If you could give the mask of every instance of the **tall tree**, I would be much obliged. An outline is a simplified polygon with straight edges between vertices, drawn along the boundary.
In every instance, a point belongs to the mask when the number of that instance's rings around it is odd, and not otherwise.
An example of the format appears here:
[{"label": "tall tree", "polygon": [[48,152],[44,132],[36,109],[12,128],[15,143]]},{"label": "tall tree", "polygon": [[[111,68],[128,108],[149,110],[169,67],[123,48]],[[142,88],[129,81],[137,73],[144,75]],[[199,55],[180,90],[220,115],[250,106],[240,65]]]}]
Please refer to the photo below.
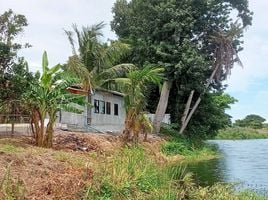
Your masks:
[{"label": "tall tree", "polygon": [[[213,70],[213,65],[214,59],[213,54],[217,45],[212,41],[212,37],[222,31],[229,31],[233,22],[230,12],[237,11],[237,18],[242,24],[242,28],[251,24],[251,13],[248,8],[248,0],[228,0],[222,1],[214,0],[210,1],[204,0],[194,0],[190,1],[186,0],[179,1],[171,0],[160,0],[156,1],[146,0],[133,0],[129,2],[125,0],[118,0],[115,4],[113,9],[114,17],[111,26],[120,39],[131,44],[133,48],[130,58],[134,64],[138,63],[141,66],[147,62],[165,67],[165,76],[166,80],[164,83],[157,108],[154,124],[155,132],[159,132],[162,117],[166,111],[165,106],[168,105],[168,110],[172,112],[172,119],[177,122],[184,112],[178,105],[179,99],[184,98],[186,103],[190,91],[194,89],[196,91],[193,99],[198,98],[199,94],[203,93],[207,81]],[[233,44],[235,51],[241,50],[241,41],[242,33],[235,37]],[[212,87],[219,89],[223,88],[221,82],[222,78],[218,78],[219,81],[213,81]],[[168,98],[170,93],[173,98]]]},{"label": "tall tree", "polygon": [[202,93],[200,93],[198,98],[190,111],[190,106],[192,101],[192,97],[194,93],[194,90],[192,90],[187,102],[184,113],[181,120],[182,124],[181,123],[181,128],[179,133],[182,134],[186,128],[195,111],[196,111],[201,101],[202,95],[206,93],[209,89],[213,82],[220,82],[226,79],[229,74],[231,74],[231,70],[234,66],[235,62],[242,66],[240,59],[237,54],[237,52],[233,44],[237,36],[242,33],[242,29],[236,24],[232,24],[231,29],[227,31],[223,31],[216,36],[211,39],[216,46],[213,55],[212,71]]},{"label": "tall tree", "polygon": [[0,98],[2,103],[7,102],[10,100],[18,100],[23,93],[29,86],[30,81],[34,78],[32,73],[29,72],[27,62],[22,58],[18,58],[17,54],[19,50],[25,47],[29,47],[29,44],[20,44],[15,42],[16,37],[24,31],[24,29],[28,24],[26,19],[24,15],[16,14],[11,10],[9,10],[0,15],[0,87],[5,89],[1,89],[0,94]]},{"label": "tall tree", "polygon": [[249,114],[251,115],[247,115],[244,119],[239,119],[235,121],[234,126],[245,127],[249,127],[253,128],[258,129],[263,127],[263,123],[267,120],[266,119],[258,115],[254,114]]}]

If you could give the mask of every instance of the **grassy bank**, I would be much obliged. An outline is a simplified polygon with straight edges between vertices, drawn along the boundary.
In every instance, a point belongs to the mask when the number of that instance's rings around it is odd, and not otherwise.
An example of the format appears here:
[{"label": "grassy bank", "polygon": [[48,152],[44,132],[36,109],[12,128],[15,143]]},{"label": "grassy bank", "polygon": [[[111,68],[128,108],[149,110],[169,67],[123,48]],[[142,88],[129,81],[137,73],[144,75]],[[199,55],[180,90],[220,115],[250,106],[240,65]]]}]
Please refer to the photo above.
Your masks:
[{"label": "grassy bank", "polygon": [[268,137],[268,128],[256,129],[248,128],[236,127],[232,127],[222,130],[220,130],[218,135],[214,138],[217,139],[233,140],[248,139],[267,139]]},{"label": "grassy bank", "polygon": [[208,160],[217,158],[220,156],[214,146],[208,144],[204,142],[200,139],[183,137],[178,135],[178,131],[169,126],[164,126],[161,131],[163,135],[167,136],[166,140],[167,141],[162,144],[161,148],[161,152],[168,156],[181,156],[181,160],[185,162],[195,162]]},{"label": "grassy bank", "polygon": [[186,173],[179,163],[175,164],[174,163],[164,162],[155,155],[151,154],[142,147],[123,148],[119,150],[108,159],[105,159],[96,170],[94,179],[87,188],[85,192],[84,199],[133,199],[142,200],[146,199],[155,200],[172,200],[183,199],[200,200],[204,199],[217,200],[260,200],[264,199],[251,192],[235,193],[232,186],[224,184],[216,184],[210,187],[201,187],[196,185],[190,173]]},{"label": "grassy bank", "polygon": [[[65,136],[61,134],[54,149],[46,149],[34,147],[30,142],[20,139],[0,139],[0,199],[72,199],[77,199],[88,200],[95,199],[110,200],[132,199],[173,200],[182,199],[201,200],[205,199],[218,200],[262,200],[263,198],[257,196],[253,193],[244,193],[236,194],[231,186],[224,184],[216,184],[210,187],[202,187],[196,184],[191,173],[187,173],[181,162],[183,160],[197,160],[204,159],[207,155],[211,155],[211,149],[205,150],[207,147],[198,148],[190,142],[186,140],[167,141],[162,138],[150,138],[148,142],[142,142],[139,146],[127,145],[123,145],[120,138],[113,136],[109,136],[94,134],[67,135]],[[89,150],[87,151],[77,150],[76,142],[81,145]],[[177,152],[176,148],[183,145],[185,146]]]}]

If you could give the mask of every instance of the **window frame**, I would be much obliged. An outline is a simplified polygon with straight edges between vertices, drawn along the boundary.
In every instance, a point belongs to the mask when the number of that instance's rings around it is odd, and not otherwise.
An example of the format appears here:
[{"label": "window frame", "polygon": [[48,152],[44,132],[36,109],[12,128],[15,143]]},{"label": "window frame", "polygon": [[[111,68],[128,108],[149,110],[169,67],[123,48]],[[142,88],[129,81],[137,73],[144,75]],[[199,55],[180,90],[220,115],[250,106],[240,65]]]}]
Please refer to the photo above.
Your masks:
[{"label": "window frame", "polygon": [[99,113],[100,109],[99,100],[95,99],[94,100],[94,113],[99,114],[100,112]]},{"label": "window frame", "polygon": [[111,115],[111,102],[106,102],[106,113],[107,115]]},{"label": "window frame", "polygon": [[101,100],[99,100],[99,109],[100,113],[99,111],[100,114],[105,114],[106,110],[106,102]]},{"label": "window frame", "polygon": [[119,116],[119,104],[115,103],[114,104],[114,116]]}]

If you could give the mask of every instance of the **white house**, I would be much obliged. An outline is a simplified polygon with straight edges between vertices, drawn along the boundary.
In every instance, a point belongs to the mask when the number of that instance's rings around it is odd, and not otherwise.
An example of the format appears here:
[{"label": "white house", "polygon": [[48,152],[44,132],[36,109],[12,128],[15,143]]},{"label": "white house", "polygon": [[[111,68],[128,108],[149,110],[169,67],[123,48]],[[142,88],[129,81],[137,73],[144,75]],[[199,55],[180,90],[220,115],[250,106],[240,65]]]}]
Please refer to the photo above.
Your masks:
[{"label": "white house", "polygon": [[[83,94],[89,103],[90,105],[82,107],[77,105],[79,109],[84,110],[83,113],[79,114],[70,112],[62,111],[59,114],[59,118],[58,122],[60,123],[62,128],[66,128],[70,130],[77,130],[93,132],[105,132],[109,131],[114,132],[122,132],[124,128],[124,124],[126,115],[124,104],[124,94],[114,91],[107,90],[101,89],[96,90],[93,94],[88,94],[83,91],[79,88],[71,87],[69,91],[73,93],[79,94]],[[163,120],[164,123],[170,123],[170,115],[166,114]],[[148,118],[153,122],[154,114],[147,114]]]},{"label": "white house", "polygon": [[[104,132],[108,131],[117,132],[122,131],[124,127],[124,122],[126,113],[125,112],[123,94],[115,91],[111,91],[99,89],[92,94],[86,97],[88,101],[91,105],[86,106],[84,107],[79,107],[85,111],[80,114],[63,111],[59,112],[59,123],[66,124],[68,129],[78,129],[97,132],[99,131]],[[71,89],[74,90],[74,88]]]}]

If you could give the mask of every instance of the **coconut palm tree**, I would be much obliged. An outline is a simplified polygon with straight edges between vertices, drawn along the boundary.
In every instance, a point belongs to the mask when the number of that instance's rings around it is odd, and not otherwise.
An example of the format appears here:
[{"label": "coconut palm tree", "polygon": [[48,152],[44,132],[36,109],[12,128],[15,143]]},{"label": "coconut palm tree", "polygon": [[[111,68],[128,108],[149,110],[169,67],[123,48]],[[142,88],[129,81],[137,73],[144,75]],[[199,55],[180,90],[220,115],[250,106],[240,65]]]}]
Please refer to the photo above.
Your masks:
[{"label": "coconut palm tree", "polygon": [[[75,107],[73,103],[78,103],[83,104],[82,97],[77,95],[71,94],[66,92],[66,87],[70,84],[67,77],[65,72],[62,69],[60,64],[58,64],[53,67],[49,68],[48,63],[47,53],[44,51],[42,62],[42,74],[37,84],[32,84],[29,92],[25,94],[24,99],[27,104],[31,110],[32,114],[32,122],[34,125],[34,137],[36,141],[36,146],[47,147],[52,147],[52,142],[54,130],[54,126],[57,118],[57,112],[61,109],[74,112],[83,112]],[[45,126],[45,117],[48,116],[49,120],[46,128]]]},{"label": "coconut palm tree", "polygon": [[122,92],[125,94],[124,99],[126,111],[125,128],[123,133],[126,139],[130,139],[133,136],[134,141],[137,142],[139,133],[144,132],[145,134],[152,131],[152,126],[150,122],[146,116],[144,110],[146,106],[146,97],[145,93],[147,89],[148,83],[152,83],[160,85],[162,78],[161,73],[165,69],[161,68],[154,68],[147,66],[140,70],[133,70],[128,73],[125,78],[118,78],[114,80],[120,87]]},{"label": "coconut palm tree", "polygon": [[212,42],[215,46],[215,49],[213,57],[214,61],[212,67],[212,72],[204,87],[204,91],[199,96],[197,100],[194,104],[191,110],[190,109],[191,104],[194,93],[194,89],[191,93],[186,104],[185,110],[181,120],[182,124],[179,133],[182,134],[186,128],[191,118],[198,107],[201,101],[202,97],[208,90],[210,86],[214,83],[225,80],[227,76],[231,74],[231,70],[236,62],[239,66],[243,66],[241,61],[234,46],[234,42],[237,36],[238,36],[243,32],[243,28],[241,28],[237,23],[233,23],[229,31],[223,31],[216,33],[214,37],[212,37]]},{"label": "coconut palm tree", "polygon": [[[73,31],[65,31],[66,35],[67,35],[72,48],[73,54],[69,59],[68,63],[68,67],[69,71],[82,80],[83,85],[83,89],[91,91],[98,88],[117,89],[112,80],[115,78],[124,76],[129,70],[135,68],[135,66],[129,63],[123,64],[118,64],[118,60],[127,53],[129,49],[128,45],[118,41],[113,41],[109,44],[101,42],[102,35],[101,31],[104,26],[103,22],[89,27],[82,27],[82,30],[79,30],[76,25],[73,25]],[[78,52],[76,49],[76,41],[78,44]]]}]

